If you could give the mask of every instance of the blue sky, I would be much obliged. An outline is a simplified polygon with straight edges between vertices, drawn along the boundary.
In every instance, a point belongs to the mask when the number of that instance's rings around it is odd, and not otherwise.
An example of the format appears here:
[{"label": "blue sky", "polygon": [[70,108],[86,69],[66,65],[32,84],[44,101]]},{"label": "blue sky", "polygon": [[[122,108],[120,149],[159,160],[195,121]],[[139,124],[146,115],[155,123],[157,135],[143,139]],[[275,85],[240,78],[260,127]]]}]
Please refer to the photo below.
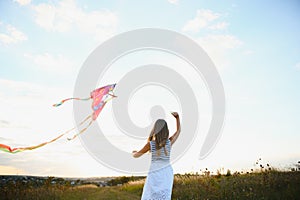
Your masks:
[{"label": "blue sky", "polygon": [[[207,167],[216,169],[222,166],[235,169],[244,169],[251,168],[256,159],[260,157],[278,167],[288,166],[300,159],[299,139],[300,99],[299,87],[300,83],[300,3],[296,0],[278,1],[189,1],[177,0],[133,1],[90,1],[68,0],[56,1],[6,0],[0,2],[0,143],[15,145],[35,144],[52,137],[54,133],[64,130],[74,125],[71,105],[66,105],[65,109],[55,110],[50,106],[61,98],[72,96],[73,90],[77,75],[83,62],[94,49],[105,40],[119,33],[139,28],[151,27],[169,29],[187,35],[201,45],[212,59],[218,69],[224,84],[226,99],[226,120],[222,137],[212,154],[204,160],[199,161],[194,155],[202,144],[203,137],[200,133],[190,149],[182,159],[174,164],[175,171],[182,172],[201,169]],[[91,158],[78,141],[66,144],[66,140],[35,151],[12,155],[0,153],[0,173],[72,176],[118,175],[118,173],[104,167]],[[143,56],[133,56],[121,63],[138,64],[147,63],[151,52]],[[116,83],[124,71],[116,69],[114,74],[108,76],[106,80]],[[164,55],[152,55],[155,60],[172,64],[170,58]],[[131,151],[132,145],[139,149],[139,141],[132,141],[122,148]],[[112,139],[118,145],[127,140],[120,136]],[[205,111],[210,104],[208,100],[200,103]],[[143,115],[137,110],[132,109],[131,114],[139,116]],[[110,127],[115,125],[107,120],[108,130],[118,131]],[[109,107],[102,115],[109,119]],[[143,98],[141,94],[140,100],[138,105],[143,106]],[[182,167],[186,163],[191,163],[188,167]],[[209,122],[205,121],[204,129]],[[82,162],[89,163],[82,166]]]}]

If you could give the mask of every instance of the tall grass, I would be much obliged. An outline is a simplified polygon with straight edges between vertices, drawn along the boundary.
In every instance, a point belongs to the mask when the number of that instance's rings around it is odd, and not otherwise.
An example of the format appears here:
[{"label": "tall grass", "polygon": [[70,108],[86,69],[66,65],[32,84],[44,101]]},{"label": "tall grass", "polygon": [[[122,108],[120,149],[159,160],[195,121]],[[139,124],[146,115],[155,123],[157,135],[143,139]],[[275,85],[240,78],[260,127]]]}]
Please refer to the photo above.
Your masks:
[{"label": "tall grass", "polygon": [[173,199],[223,199],[300,199],[300,172],[286,172],[270,171],[268,172],[251,173],[241,174],[236,174],[228,176],[224,175],[218,176],[198,176],[186,174],[187,175],[176,175],[173,190]]},{"label": "tall grass", "polygon": [[[246,173],[236,172],[232,174],[229,172],[223,174],[219,173],[213,176],[209,173],[199,174],[195,173],[187,174],[175,174],[174,181],[172,199],[176,200],[225,199],[253,199],[257,200],[262,199],[286,199],[291,200],[296,199],[300,199],[300,171],[291,171],[287,172],[267,169],[265,169]],[[15,182],[10,182],[0,187],[0,199],[89,199],[118,199],[131,200],[140,199],[142,192],[144,182],[144,178],[140,177],[136,178],[132,177],[120,177],[113,181],[109,182],[119,186],[97,187],[96,185],[74,186],[68,184],[52,184],[51,179],[47,180],[42,184]],[[125,183],[122,185],[118,184]]]}]

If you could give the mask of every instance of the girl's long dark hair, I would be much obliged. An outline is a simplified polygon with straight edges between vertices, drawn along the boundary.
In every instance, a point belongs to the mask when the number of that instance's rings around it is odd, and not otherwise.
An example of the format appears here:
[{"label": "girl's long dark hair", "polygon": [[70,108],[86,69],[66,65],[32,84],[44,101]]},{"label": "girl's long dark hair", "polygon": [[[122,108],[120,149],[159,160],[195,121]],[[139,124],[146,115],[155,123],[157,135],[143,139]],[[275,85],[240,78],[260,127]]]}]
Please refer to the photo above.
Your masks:
[{"label": "girl's long dark hair", "polygon": [[[153,137],[155,137],[156,149],[156,150],[160,150],[163,146],[165,154],[165,155],[169,155],[168,154],[165,147],[167,139],[168,141],[169,135],[169,131],[168,126],[166,121],[162,119],[158,119],[155,123],[151,132],[150,133],[148,140],[148,141],[152,141],[153,139]],[[160,153],[160,151],[157,151],[158,156]]]}]

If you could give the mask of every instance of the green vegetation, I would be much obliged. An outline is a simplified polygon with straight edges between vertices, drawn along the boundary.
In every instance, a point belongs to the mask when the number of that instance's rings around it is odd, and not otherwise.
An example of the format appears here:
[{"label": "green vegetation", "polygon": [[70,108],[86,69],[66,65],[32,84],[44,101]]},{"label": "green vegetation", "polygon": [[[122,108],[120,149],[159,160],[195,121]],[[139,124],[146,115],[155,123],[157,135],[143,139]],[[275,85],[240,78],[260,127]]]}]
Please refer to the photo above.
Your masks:
[{"label": "green vegetation", "polygon": [[[193,174],[175,175],[173,188],[172,199],[180,200],[201,199],[273,199],[299,199],[300,189],[300,171],[281,172],[274,170],[262,170],[258,172],[246,173],[240,173],[236,172],[232,174],[229,170],[225,175],[219,174],[213,176],[208,173],[204,173],[204,175]],[[131,200],[140,199],[144,182],[143,177],[118,177],[113,180],[108,181],[109,185],[118,185],[114,186],[99,187],[95,184],[86,184],[73,186],[67,181],[62,185],[62,181],[58,184],[52,184],[53,177],[50,177],[41,184],[25,183],[21,181],[9,182],[0,188],[1,199],[90,199],[99,199],[106,200],[110,199]]]},{"label": "green vegetation", "polygon": [[246,199],[295,199],[299,198],[300,190],[300,172],[284,172],[270,171],[268,172],[252,173],[240,174],[236,173],[233,175],[226,174],[225,176],[221,175],[202,177],[187,174],[178,176],[176,177],[173,190],[173,195],[174,199]]}]

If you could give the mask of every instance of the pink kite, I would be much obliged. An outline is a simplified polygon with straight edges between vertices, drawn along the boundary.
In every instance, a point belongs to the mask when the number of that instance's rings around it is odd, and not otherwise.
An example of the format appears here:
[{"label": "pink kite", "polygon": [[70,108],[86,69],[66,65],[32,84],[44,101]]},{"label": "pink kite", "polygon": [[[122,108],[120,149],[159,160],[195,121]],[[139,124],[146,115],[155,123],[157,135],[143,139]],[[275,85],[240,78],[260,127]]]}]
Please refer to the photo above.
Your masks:
[{"label": "pink kite", "polygon": [[[86,100],[93,99],[92,106],[93,113],[85,118],[78,126],[78,127],[82,125],[89,120],[90,120],[87,125],[71,138],[68,138],[68,140],[72,140],[82,133],[87,130],[94,120],[96,120],[98,116],[107,102],[113,98],[116,97],[113,92],[114,88],[115,88],[116,84],[112,84],[94,90],[90,93],[90,97],[86,98],[70,98],[62,100],[60,103],[52,105],[55,107],[57,107],[61,105],[65,102],[71,100]],[[57,140],[63,136],[76,129],[76,126],[71,129],[67,131],[53,139],[47,142],[46,142],[33,146],[26,147],[12,148],[9,146],[2,144],[0,144],[0,150],[5,151],[3,152],[16,153],[21,152],[27,150],[31,150],[36,149],[43,146],[47,144],[49,144]]]}]

